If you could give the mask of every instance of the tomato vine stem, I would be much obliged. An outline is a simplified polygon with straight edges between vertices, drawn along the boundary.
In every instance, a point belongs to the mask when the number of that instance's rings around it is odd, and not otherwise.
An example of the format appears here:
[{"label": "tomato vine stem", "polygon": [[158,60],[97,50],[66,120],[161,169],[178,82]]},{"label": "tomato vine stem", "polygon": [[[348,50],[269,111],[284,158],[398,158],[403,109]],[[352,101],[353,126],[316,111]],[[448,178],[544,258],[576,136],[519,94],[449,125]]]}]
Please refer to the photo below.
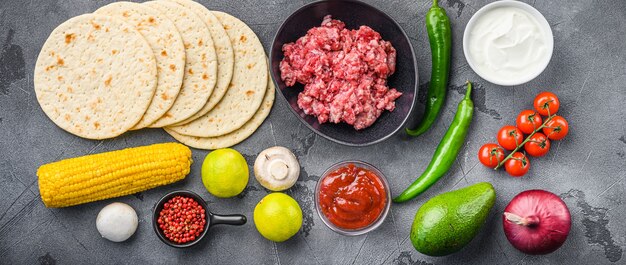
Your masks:
[{"label": "tomato vine stem", "polygon": [[550,121],[556,116],[556,114],[552,114],[544,121],[542,125],[537,128],[530,134],[529,134],[521,144],[517,145],[518,146],[493,169],[496,170],[503,166],[509,159],[512,159],[514,153],[515,153],[521,148],[525,145],[524,144],[531,140],[531,137],[536,133],[543,129],[547,124]]}]

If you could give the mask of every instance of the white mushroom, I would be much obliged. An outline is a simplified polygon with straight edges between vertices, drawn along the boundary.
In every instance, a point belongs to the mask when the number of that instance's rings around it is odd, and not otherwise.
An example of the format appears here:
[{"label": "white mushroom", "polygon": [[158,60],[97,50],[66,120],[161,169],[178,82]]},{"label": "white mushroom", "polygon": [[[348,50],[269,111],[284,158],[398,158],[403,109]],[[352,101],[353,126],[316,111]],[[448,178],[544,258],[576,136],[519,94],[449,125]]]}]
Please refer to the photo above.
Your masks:
[{"label": "white mushroom", "polygon": [[127,204],[115,202],[117,203],[112,203],[104,207],[99,213],[96,220],[96,227],[102,237],[114,242],[121,242],[126,240],[134,234],[138,225],[138,217],[134,209]]},{"label": "white mushroom", "polygon": [[284,147],[276,146],[262,151],[257,158],[254,165],[254,171],[257,181],[264,187],[273,191],[283,191],[293,186],[296,182],[300,173],[300,166],[296,157],[290,150]]}]

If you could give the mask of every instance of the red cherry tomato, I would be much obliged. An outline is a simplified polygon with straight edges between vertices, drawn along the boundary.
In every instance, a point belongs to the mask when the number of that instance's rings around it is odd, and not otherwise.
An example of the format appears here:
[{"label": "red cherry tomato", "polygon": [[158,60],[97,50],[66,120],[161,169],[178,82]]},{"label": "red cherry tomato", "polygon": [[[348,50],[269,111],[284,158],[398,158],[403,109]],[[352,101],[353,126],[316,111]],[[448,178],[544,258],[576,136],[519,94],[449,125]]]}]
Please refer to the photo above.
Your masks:
[{"label": "red cherry tomato", "polygon": [[518,116],[516,120],[516,124],[519,130],[526,134],[531,134],[535,129],[539,128],[542,124],[542,119],[540,114],[535,111],[531,110],[523,110]]},{"label": "red cherry tomato", "polygon": [[544,116],[549,116],[557,113],[560,106],[559,98],[553,93],[549,92],[541,92],[535,97],[534,102],[534,107],[537,111],[539,113]]},{"label": "red cherry tomato", "polygon": [[504,148],[508,150],[512,150],[514,149],[523,142],[524,135],[517,127],[509,125],[504,125],[499,131],[497,137],[498,143]]},{"label": "red cherry tomato", "polygon": [[549,151],[550,147],[550,140],[542,133],[538,132],[534,134],[524,146],[525,151],[531,156],[538,157],[544,156]]},{"label": "red cherry tomato", "polygon": [[510,159],[505,162],[505,169],[508,174],[514,177],[520,177],[524,175],[529,171],[530,165],[529,161],[525,155],[523,153],[519,152],[515,152]]},{"label": "red cherry tomato", "polygon": [[547,122],[545,127],[543,128],[543,132],[549,139],[554,140],[560,140],[564,138],[568,133],[569,129],[568,123],[563,117],[559,116],[555,116],[555,117],[548,122]]},{"label": "red cherry tomato", "polygon": [[478,153],[478,157],[480,162],[487,167],[493,168],[497,166],[500,162],[504,160],[505,156],[503,148],[494,143],[487,143],[481,147]]}]

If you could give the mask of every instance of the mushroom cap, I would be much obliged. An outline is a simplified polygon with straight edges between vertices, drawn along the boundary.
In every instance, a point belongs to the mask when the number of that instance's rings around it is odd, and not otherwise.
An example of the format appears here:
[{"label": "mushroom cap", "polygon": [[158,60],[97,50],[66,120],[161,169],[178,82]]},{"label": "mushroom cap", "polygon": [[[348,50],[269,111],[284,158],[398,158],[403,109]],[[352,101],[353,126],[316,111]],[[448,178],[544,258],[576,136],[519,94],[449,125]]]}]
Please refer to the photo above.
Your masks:
[{"label": "mushroom cap", "polygon": [[102,237],[114,242],[121,242],[126,240],[134,234],[138,225],[138,217],[134,209],[130,206],[123,203],[115,202],[104,207],[99,213],[96,219],[96,227]]},{"label": "mushroom cap", "polygon": [[295,155],[287,148],[279,146],[275,146],[267,149],[261,152],[256,159],[254,165],[254,169],[255,177],[262,186],[272,191],[283,191],[293,186],[296,182],[300,174],[300,165]]}]

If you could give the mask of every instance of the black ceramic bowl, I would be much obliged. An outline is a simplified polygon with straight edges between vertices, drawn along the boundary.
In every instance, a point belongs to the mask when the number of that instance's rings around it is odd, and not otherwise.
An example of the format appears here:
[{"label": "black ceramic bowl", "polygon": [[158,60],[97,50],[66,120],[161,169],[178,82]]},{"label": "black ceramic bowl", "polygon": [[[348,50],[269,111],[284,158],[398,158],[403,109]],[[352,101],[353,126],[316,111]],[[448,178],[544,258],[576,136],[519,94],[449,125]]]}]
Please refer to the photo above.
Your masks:
[{"label": "black ceramic bowl", "polygon": [[[294,113],[304,124],[316,133],[332,141],[349,146],[366,146],[380,142],[388,138],[402,128],[413,108],[418,86],[418,78],[416,58],[408,37],[400,25],[389,16],[381,11],[367,4],[352,0],[327,0],[308,4],[296,11],[283,22],[275,37],[270,50],[270,64],[272,78]],[[395,88],[404,94],[396,100],[396,109],[392,112],[384,111],[373,125],[365,129],[357,131],[351,126],[344,123],[337,124],[329,123],[319,124],[316,117],[304,114],[297,104],[297,96],[303,89],[303,85],[299,84],[289,88],[281,79],[279,66],[283,57],[282,46],[287,43],[295,42],[299,38],[305,35],[310,28],[319,26],[326,15],[331,15],[335,19],[343,21],[348,29],[356,29],[362,25],[369,26],[381,34],[383,39],[391,42],[397,53],[396,71],[388,80],[389,87]]]},{"label": "black ceramic bowl", "polygon": [[[177,191],[171,192],[162,197],[155,205],[153,209],[153,216],[152,221],[154,230],[160,240],[171,247],[182,248],[190,247],[201,241],[207,234],[210,228],[214,225],[222,224],[235,225],[241,225],[245,224],[247,220],[244,215],[219,215],[210,212],[205,201],[200,196],[193,192],[186,190]],[[182,244],[175,243],[166,238],[163,232],[159,227],[157,222],[159,214],[163,208],[165,203],[176,196],[180,196],[192,198],[200,204],[205,211],[206,221],[203,232],[193,241]]]}]

